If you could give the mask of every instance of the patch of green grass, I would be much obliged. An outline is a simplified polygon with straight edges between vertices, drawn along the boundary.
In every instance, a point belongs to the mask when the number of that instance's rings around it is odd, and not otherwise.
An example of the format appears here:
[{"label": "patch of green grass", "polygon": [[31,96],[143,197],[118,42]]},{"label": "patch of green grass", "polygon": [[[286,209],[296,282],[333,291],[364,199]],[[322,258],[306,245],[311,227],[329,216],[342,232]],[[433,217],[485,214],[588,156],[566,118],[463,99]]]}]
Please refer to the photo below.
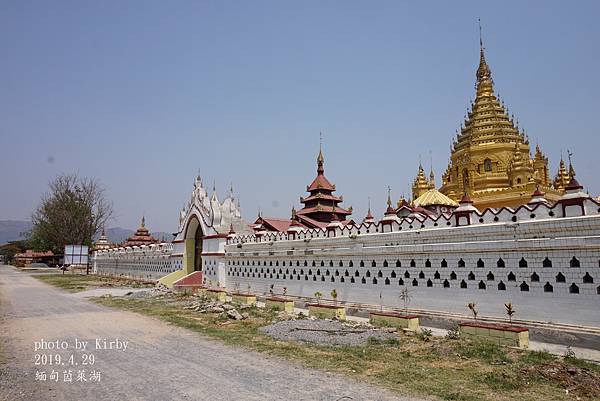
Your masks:
[{"label": "patch of green grass", "polygon": [[509,370],[502,371],[496,371],[487,373],[483,375],[482,382],[494,390],[508,391],[512,391],[520,389],[525,383],[522,376],[518,375],[513,371]]},{"label": "patch of green grass", "polygon": [[575,357],[570,356],[568,357],[563,358],[564,362],[568,365],[574,366],[583,369],[585,369],[593,371],[600,373],[600,365]]},{"label": "patch of green grass", "polygon": [[135,288],[150,287],[154,284],[147,284],[134,280],[123,278],[117,278],[101,276],[90,274],[91,275],[66,273],[64,274],[56,274],[34,275],[34,278],[70,292],[80,292],[88,289],[102,287],[130,287]]},{"label": "patch of green grass", "polygon": [[457,351],[463,356],[469,358],[474,358],[489,363],[508,363],[512,362],[510,358],[507,355],[504,348],[498,344],[490,341],[478,340],[463,340],[458,344]]},{"label": "patch of green grass", "polygon": [[[94,299],[98,303],[151,316],[220,340],[226,344],[233,345],[296,361],[308,367],[341,373],[384,387],[401,394],[409,394],[445,400],[473,401],[477,400],[506,401],[517,399],[521,401],[564,400],[564,392],[558,384],[543,378],[530,378],[521,371],[522,366],[544,360],[548,357],[541,352],[528,357],[526,352],[503,348],[493,343],[450,340],[432,337],[429,342],[424,342],[415,337],[401,335],[390,341],[374,341],[358,347],[342,346],[333,347],[312,345],[299,342],[285,342],[276,340],[262,333],[259,328],[275,320],[278,313],[255,307],[246,309],[251,318],[241,321],[226,321],[217,314],[201,313],[185,310],[174,301],[182,301],[185,297],[169,299],[136,299],[112,297]],[[529,381],[536,385],[522,385]]]},{"label": "patch of green grass", "polygon": [[519,359],[520,362],[526,364],[537,364],[548,363],[556,360],[556,356],[553,355],[546,351],[530,351],[532,352],[527,352],[522,355]]}]

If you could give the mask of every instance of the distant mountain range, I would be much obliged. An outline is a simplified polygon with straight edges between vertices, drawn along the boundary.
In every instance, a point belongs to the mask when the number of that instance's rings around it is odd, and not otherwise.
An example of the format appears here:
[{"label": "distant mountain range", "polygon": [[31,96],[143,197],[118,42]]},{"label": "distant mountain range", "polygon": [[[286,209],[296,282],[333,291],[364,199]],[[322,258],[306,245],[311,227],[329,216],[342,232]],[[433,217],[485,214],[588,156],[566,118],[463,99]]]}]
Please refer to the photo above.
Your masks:
[{"label": "distant mountain range", "polygon": [[[32,223],[27,221],[7,220],[0,220],[0,245],[12,241],[20,240],[24,239],[23,233],[29,231],[32,227]],[[135,230],[126,229],[119,227],[115,227],[113,228],[107,228],[106,233],[108,240],[112,243],[120,243],[124,241],[135,233]],[[171,233],[155,232],[150,234],[161,241],[163,238],[167,241],[171,240],[173,237]]]},{"label": "distant mountain range", "polygon": [[0,220],[0,245],[11,241],[21,240],[25,238],[23,234],[28,231],[32,229],[32,223],[27,221],[5,220]]}]

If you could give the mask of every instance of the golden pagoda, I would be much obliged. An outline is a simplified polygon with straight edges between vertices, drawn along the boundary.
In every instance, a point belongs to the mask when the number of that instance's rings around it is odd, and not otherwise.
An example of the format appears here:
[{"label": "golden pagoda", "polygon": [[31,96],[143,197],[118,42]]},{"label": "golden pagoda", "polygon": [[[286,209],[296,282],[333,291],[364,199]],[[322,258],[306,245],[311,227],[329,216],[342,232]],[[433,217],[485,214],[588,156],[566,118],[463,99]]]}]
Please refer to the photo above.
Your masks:
[{"label": "golden pagoda", "polygon": [[526,135],[519,127],[495,93],[491,70],[486,61],[483,43],[480,34],[480,60],[476,75],[476,97],[469,110],[453,144],[449,164],[442,178],[442,186],[439,191],[457,202],[463,195],[468,194],[475,204],[480,210],[490,207],[516,206],[528,203],[537,187],[542,188],[548,201],[555,201],[560,198],[568,181],[560,170],[560,182],[558,186],[550,180],[548,170],[548,159],[536,145],[534,158],[530,159],[530,146]]},{"label": "golden pagoda", "polygon": [[557,174],[554,179],[554,188],[559,190],[564,191],[566,187],[569,183],[572,178],[574,177],[575,173],[571,163],[569,163],[569,171],[567,171],[562,155],[559,165],[559,168]]},{"label": "golden pagoda", "polygon": [[418,170],[417,175],[414,180],[412,186],[412,200],[417,199],[427,191],[435,188],[435,180],[432,168],[430,171],[429,180],[426,178],[424,170],[420,162]]}]

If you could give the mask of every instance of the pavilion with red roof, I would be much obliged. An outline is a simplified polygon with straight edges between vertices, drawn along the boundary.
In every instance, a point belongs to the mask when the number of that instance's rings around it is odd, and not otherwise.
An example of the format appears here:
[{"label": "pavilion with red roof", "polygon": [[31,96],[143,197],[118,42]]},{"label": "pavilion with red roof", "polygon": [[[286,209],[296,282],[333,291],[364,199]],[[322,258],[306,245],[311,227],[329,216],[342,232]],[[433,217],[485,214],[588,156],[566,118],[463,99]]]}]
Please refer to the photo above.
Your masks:
[{"label": "pavilion with red roof", "polygon": [[332,221],[337,221],[344,222],[352,212],[339,206],[343,200],[342,196],[332,195],[336,189],[334,184],[331,184],[324,174],[324,158],[321,148],[317,158],[317,176],[307,188],[307,190],[310,194],[307,198],[301,197],[300,202],[305,206],[296,212],[296,217],[299,222],[311,228],[324,227]]}]

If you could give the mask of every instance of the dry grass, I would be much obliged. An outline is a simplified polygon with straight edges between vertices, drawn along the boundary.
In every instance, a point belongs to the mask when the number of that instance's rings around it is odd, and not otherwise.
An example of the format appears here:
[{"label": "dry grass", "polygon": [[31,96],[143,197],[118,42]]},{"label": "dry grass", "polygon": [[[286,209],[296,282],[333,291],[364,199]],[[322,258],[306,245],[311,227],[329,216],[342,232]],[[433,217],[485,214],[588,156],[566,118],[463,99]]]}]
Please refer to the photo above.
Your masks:
[{"label": "dry grass", "polygon": [[[258,328],[272,322],[276,315],[272,312],[257,308],[250,309],[251,317],[243,321],[229,321],[217,315],[199,313],[183,309],[179,300],[185,300],[181,297],[161,299],[134,299],[114,298],[95,298],[98,303],[151,316],[220,340],[227,344],[239,346],[299,362],[308,367],[341,373],[385,387],[397,393],[432,397],[445,400],[474,400],[507,401],[517,399],[524,401],[577,399],[592,400],[600,398],[600,368],[578,360],[557,358],[547,353],[531,352],[505,348],[490,343],[434,338],[424,341],[415,336],[399,335],[397,341],[374,342],[358,347],[324,347],[295,342],[278,341],[259,332]],[[563,371],[580,369],[568,377],[546,374],[548,366],[559,367]],[[584,378],[581,385],[576,385],[579,377]]]},{"label": "dry grass", "polygon": [[131,287],[135,288],[144,287],[153,287],[153,284],[145,284],[139,281],[122,278],[100,276],[92,274],[88,275],[84,274],[75,274],[68,272],[64,274],[54,274],[32,275],[37,279],[70,292],[78,292],[94,288],[109,287]]}]

